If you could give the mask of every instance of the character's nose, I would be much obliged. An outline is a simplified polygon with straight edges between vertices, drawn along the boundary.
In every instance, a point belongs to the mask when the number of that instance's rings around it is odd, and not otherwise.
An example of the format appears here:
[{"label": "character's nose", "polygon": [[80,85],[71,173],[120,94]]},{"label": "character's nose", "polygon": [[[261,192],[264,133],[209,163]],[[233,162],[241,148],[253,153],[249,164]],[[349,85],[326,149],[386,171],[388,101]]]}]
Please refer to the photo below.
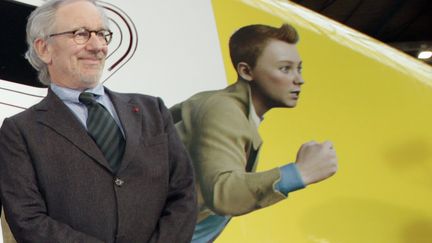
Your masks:
[{"label": "character's nose", "polygon": [[300,85],[304,84],[304,80],[301,73],[297,71],[295,75],[294,82],[295,84]]}]

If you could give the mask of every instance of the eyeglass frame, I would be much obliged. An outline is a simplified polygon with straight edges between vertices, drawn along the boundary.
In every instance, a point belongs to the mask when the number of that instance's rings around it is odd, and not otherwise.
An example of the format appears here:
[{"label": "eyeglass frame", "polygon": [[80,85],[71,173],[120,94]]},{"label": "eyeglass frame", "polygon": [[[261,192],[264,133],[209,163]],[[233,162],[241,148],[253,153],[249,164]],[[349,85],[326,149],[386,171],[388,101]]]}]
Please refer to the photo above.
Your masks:
[{"label": "eyeglass frame", "polygon": [[[89,41],[92,35],[92,33],[95,33],[95,36],[99,38],[98,35],[98,33],[102,32],[106,32],[107,34],[103,36],[105,40],[105,44],[107,45],[111,42],[113,34],[113,32],[109,30],[104,29],[98,30],[89,30],[86,28],[82,28],[84,27],[73,30],[57,33],[52,34],[48,35],[48,38],[69,34],[71,34],[73,35],[73,39],[75,43],[80,45],[85,44]],[[85,31],[89,33],[87,40],[81,43],[77,42],[76,39],[78,37],[77,32],[80,31]],[[107,39],[108,37],[108,41]]]}]

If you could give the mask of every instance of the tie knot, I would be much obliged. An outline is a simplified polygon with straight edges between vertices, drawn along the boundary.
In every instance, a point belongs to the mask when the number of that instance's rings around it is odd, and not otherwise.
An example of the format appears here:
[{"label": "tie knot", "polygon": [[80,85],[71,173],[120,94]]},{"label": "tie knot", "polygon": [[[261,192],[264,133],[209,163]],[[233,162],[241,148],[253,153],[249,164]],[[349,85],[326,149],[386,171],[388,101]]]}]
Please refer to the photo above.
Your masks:
[{"label": "tie knot", "polygon": [[82,92],[79,96],[79,101],[87,106],[91,105],[96,103],[95,96],[93,93],[87,92]]}]

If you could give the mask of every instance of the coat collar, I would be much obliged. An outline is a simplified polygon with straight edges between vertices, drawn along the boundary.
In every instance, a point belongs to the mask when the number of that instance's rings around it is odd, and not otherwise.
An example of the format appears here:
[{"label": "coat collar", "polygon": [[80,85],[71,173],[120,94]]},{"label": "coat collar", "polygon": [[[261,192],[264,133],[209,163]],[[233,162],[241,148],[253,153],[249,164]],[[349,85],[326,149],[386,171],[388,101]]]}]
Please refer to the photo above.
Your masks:
[{"label": "coat collar", "polygon": [[105,88],[105,90],[110,97],[113,104],[116,110],[124,131],[126,144],[124,153],[122,161],[118,173],[127,168],[139,146],[139,140],[141,135],[143,114],[138,105],[129,96],[110,91],[110,90]]},{"label": "coat collar", "polygon": [[258,132],[257,126],[253,118],[253,112],[255,112],[251,107],[253,106],[252,102],[251,91],[249,83],[246,81],[239,79],[237,82],[227,87],[225,90],[231,93],[241,102],[242,108],[245,112],[248,118],[249,123],[251,127],[252,135],[252,144],[254,149],[258,151],[258,149],[262,143],[262,140]]},{"label": "coat collar", "polygon": [[[62,136],[98,163],[111,172],[112,171],[102,153],[95,143],[87,133],[85,129],[74,115],[69,109],[54,93],[50,88],[48,94],[40,103],[34,106],[34,109],[37,113],[37,121],[49,127]],[[119,173],[128,166],[134,154],[138,147],[142,123],[142,115],[136,104],[127,96],[116,93],[106,89],[107,94],[109,95],[118,115],[125,134],[126,145],[124,154],[120,168],[118,172]]]}]

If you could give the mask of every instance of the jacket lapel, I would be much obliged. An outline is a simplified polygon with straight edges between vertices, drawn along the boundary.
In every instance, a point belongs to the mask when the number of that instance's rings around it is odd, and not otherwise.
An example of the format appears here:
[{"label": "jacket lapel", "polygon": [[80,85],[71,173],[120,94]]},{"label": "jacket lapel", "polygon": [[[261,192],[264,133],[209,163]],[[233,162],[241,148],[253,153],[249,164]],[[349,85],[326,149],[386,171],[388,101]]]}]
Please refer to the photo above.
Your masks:
[{"label": "jacket lapel", "polygon": [[250,131],[252,135],[252,146],[248,156],[246,167],[246,171],[250,172],[255,171],[262,141],[261,137],[259,134],[257,126],[259,125],[255,123],[253,116],[256,116],[255,110],[250,108],[254,105],[252,103],[251,90],[249,84],[244,81],[240,80],[235,84],[239,95],[240,100],[241,100],[245,107],[244,106],[247,115],[250,127]]},{"label": "jacket lapel", "polygon": [[113,92],[107,89],[105,89],[110,97],[122,125],[123,130],[125,134],[126,145],[124,153],[120,167],[117,173],[119,173],[127,167],[131,161],[139,145],[142,127],[142,110],[140,110],[138,105],[134,103],[130,97]]},{"label": "jacket lapel", "polygon": [[40,103],[35,106],[35,109],[37,113],[37,121],[49,127],[61,136],[71,142],[71,143],[98,163],[110,171],[111,169],[102,153],[85,129],[74,115],[64,103],[49,89],[47,97],[43,99]]},{"label": "jacket lapel", "polygon": [[245,105],[247,103],[246,107],[248,119],[251,128],[252,138],[252,146],[255,151],[258,151],[261,144],[262,144],[262,140],[261,137],[258,132],[257,125],[259,124],[255,124],[254,120],[252,116],[257,114],[251,114],[256,111],[251,109],[251,106],[253,106],[252,101],[252,97],[251,90],[249,84],[244,81],[239,80],[237,83],[238,87],[239,85],[238,89],[243,96],[241,98]]}]

